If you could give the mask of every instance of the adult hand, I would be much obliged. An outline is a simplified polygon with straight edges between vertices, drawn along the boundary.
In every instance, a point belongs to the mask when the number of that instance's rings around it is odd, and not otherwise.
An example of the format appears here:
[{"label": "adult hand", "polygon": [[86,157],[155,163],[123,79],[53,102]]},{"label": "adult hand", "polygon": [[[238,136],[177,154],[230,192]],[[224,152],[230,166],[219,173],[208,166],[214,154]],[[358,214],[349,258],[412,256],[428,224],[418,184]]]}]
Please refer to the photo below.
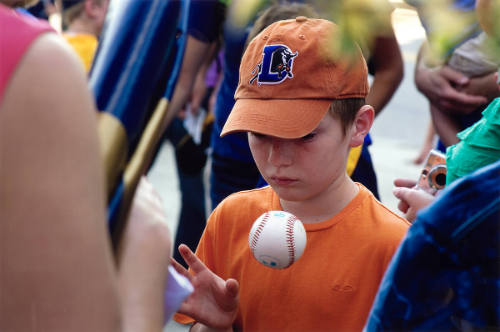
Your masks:
[{"label": "adult hand", "polygon": [[193,273],[189,273],[185,268],[172,258],[171,263],[177,271],[189,279],[195,290],[180,307],[179,312],[187,315],[193,318],[198,322],[210,327],[220,329],[231,329],[236,316],[239,302],[238,292],[239,290],[239,283],[234,279],[224,280],[208,269],[203,263],[187,246],[183,244],[179,246],[179,251]]},{"label": "adult hand", "polygon": [[470,82],[459,91],[466,93],[470,95],[480,95],[484,96],[488,99],[488,103],[492,101],[495,98],[500,96],[500,86],[498,83],[498,73],[494,72],[486,75],[470,78]]},{"label": "adult hand", "polygon": [[430,68],[423,65],[417,65],[415,72],[415,83],[419,91],[425,95],[429,101],[441,110],[451,113],[457,113],[466,114],[475,110],[480,106],[488,102],[488,98],[482,95],[470,94],[461,91],[470,83],[470,79],[466,76],[446,65],[440,67]]},{"label": "adult hand", "polygon": [[393,193],[396,198],[401,199],[398,205],[398,209],[404,213],[405,213],[405,217],[408,221],[412,222],[416,219],[416,215],[418,211],[424,208],[433,202],[434,196],[428,193],[423,190],[416,188],[416,181],[407,179],[396,179],[394,182],[396,188],[393,189]]}]

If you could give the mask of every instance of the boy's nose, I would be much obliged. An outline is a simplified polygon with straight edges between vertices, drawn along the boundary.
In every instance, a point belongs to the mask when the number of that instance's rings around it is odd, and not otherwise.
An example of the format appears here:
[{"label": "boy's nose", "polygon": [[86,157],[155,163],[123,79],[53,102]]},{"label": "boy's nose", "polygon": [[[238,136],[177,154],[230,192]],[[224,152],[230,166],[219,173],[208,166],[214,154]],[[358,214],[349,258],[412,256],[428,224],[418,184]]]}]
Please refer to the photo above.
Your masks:
[{"label": "boy's nose", "polygon": [[273,138],[270,146],[269,157],[269,161],[272,165],[277,166],[283,166],[290,165],[293,160],[294,152],[292,142],[283,139]]}]

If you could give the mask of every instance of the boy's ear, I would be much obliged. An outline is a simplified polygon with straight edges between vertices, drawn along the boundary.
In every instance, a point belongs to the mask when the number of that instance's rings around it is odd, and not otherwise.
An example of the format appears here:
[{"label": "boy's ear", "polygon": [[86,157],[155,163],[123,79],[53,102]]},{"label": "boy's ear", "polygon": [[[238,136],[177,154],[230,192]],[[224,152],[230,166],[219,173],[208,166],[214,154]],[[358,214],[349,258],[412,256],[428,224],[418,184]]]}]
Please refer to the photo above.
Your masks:
[{"label": "boy's ear", "polygon": [[373,107],[369,105],[363,105],[358,111],[351,127],[350,147],[355,147],[361,145],[364,141],[365,136],[367,135],[372,125],[374,118],[375,113]]}]

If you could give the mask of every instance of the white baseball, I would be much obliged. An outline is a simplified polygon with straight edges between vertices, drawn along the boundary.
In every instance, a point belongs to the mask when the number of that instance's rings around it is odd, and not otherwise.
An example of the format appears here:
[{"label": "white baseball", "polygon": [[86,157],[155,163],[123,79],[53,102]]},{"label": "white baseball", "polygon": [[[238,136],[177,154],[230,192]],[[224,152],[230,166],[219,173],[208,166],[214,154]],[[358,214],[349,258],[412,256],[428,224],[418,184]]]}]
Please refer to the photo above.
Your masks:
[{"label": "white baseball", "polygon": [[292,214],[284,211],[268,211],[261,215],[253,224],[249,236],[249,246],[254,256],[258,261],[266,266],[277,269],[283,269],[290,266],[302,256],[307,242],[306,233],[301,221]]}]

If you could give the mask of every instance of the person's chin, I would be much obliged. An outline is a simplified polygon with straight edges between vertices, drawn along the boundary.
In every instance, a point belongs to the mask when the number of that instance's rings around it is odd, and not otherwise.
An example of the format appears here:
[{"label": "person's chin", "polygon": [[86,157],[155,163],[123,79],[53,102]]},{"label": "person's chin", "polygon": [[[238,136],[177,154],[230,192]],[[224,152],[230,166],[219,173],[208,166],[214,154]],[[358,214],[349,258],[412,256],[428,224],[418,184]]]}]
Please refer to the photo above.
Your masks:
[{"label": "person's chin", "polygon": [[271,185],[271,186],[277,194],[278,195],[280,199],[292,202],[293,201],[300,201],[304,200],[304,195],[303,191],[298,189],[298,188],[285,187],[275,186]]}]

